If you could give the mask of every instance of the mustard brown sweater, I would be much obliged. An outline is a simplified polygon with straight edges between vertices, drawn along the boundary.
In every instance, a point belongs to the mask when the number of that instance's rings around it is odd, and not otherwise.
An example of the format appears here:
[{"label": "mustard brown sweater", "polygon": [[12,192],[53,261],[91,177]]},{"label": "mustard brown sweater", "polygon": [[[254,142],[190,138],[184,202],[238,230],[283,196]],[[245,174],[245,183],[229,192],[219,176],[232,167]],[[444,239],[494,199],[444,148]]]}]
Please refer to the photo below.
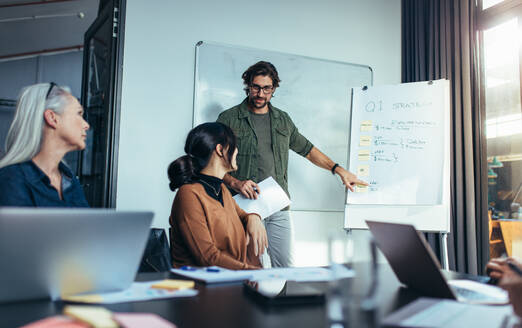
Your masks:
[{"label": "mustard brown sweater", "polygon": [[241,269],[257,269],[261,267],[260,261],[249,248],[247,254],[246,235],[247,213],[238,206],[227,188],[222,184],[223,205],[208,195],[201,183],[184,184],[178,191],[174,200],[170,217],[171,233],[171,248],[173,267],[180,267],[185,265],[198,266],[210,266],[214,265],[234,270]]}]

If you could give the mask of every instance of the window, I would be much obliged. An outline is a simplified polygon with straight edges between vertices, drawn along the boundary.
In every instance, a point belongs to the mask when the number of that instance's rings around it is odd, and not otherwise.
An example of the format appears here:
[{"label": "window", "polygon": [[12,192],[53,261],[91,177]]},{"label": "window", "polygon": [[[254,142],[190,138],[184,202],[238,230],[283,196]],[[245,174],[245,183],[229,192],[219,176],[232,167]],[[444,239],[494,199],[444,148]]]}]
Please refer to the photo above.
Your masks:
[{"label": "window", "polygon": [[484,10],[500,3],[504,1],[505,0],[483,0],[482,5],[482,9]]},{"label": "window", "polygon": [[[522,255],[522,236],[517,236],[513,232],[519,228],[510,227],[515,224],[522,225],[522,164],[522,112],[521,108],[522,8],[520,1],[483,0],[482,7],[484,8],[479,18],[480,25],[479,36],[481,53],[482,77],[481,75],[483,104],[485,104],[485,131],[487,143],[488,173],[488,201],[490,212],[490,257],[496,257],[506,254],[510,256]],[[521,247],[517,247],[519,239]]]}]

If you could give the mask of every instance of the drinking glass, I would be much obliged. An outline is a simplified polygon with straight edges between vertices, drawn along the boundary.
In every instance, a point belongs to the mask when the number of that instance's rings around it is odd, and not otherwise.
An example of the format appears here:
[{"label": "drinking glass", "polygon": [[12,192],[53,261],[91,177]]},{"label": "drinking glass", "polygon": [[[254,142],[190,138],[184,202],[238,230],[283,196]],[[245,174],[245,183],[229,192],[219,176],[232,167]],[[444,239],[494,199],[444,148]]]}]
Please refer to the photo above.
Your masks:
[{"label": "drinking glass", "polygon": [[346,275],[347,271],[351,268],[354,254],[354,248],[352,235],[343,229],[342,230],[333,232],[329,235],[328,242],[328,254],[329,268],[331,271],[331,280],[328,287],[326,310],[328,323],[330,327],[345,327],[348,321],[350,305],[351,278],[343,279]]}]

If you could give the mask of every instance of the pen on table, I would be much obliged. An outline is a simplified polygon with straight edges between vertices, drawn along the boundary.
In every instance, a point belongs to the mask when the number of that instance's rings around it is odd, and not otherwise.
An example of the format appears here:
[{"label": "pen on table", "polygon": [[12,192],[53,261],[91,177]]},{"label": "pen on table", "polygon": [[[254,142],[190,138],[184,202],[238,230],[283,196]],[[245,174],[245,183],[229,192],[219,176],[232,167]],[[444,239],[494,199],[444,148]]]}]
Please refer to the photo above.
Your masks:
[{"label": "pen on table", "polygon": [[196,268],[189,266],[183,266],[179,269],[186,271],[196,271]]},{"label": "pen on table", "polygon": [[520,276],[522,276],[522,271],[517,265],[512,262],[507,261],[509,262],[507,263],[510,269]]}]

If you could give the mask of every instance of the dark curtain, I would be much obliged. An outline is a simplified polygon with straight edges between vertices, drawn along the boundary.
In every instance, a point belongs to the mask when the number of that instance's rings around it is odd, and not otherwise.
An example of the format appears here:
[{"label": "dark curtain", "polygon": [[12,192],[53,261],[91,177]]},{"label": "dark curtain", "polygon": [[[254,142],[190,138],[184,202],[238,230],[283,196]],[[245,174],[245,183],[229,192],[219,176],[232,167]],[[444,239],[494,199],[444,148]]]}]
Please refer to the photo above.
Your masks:
[{"label": "dark curtain", "polygon": [[[402,82],[410,82],[443,79],[450,80],[451,101],[451,232],[448,236],[449,265],[452,270],[473,274],[482,273],[489,256],[488,244],[487,209],[487,191],[485,141],[480,132],[481,117],[482,113],[479,104],[479,69],[477,57],[476,17],[477,11],[473,0],[402,0]],[[431,245],[440,255],[440,246],[435,235],[430,234],[429,239]]]}]

